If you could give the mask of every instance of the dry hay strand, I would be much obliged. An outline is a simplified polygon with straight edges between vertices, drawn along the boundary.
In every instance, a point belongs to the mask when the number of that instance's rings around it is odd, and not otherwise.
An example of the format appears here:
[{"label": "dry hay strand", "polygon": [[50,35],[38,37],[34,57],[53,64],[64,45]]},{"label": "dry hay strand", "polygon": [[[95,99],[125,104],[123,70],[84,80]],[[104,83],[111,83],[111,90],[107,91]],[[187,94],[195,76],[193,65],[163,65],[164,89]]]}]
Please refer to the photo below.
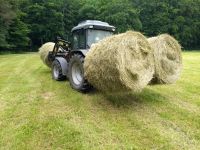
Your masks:
[{"label": "dry hay strand", "polygon": [[55,44],[56,43],[51,42],[50,42],[43,44],[39,49],[39,51],[40,57],[44,64],[49,67],[51,68],[51,63],[48,59],[48,54],[51,50],[52,52]]},{"label": "dry hay strand", "polygon": [[84,66],[85,73],[85,77],[91,85],[92,84],[95,88],[107,93],[113,92],[117,92],[132,91],[137,93],[142,91],[142,90],[149,82],[152,79],[154,70],[153,61],[153,54],[150,45],[147,40],[142,34],[138,32],[129,31],[118,35],[114,35],[103,40],[92,46],[85,59]]},{"label": "dry hay strand", "polygon": [[177,40],[176,40],[171,36],[167,34],[163,34],[156,37],[149,38],[148,40],[153,50],[154,60],[155,71],[153,80],[152,81],[153,84],[171,84],[176,82],[179,78],[181,73],[182,68],[182,60],[181,47]]}]

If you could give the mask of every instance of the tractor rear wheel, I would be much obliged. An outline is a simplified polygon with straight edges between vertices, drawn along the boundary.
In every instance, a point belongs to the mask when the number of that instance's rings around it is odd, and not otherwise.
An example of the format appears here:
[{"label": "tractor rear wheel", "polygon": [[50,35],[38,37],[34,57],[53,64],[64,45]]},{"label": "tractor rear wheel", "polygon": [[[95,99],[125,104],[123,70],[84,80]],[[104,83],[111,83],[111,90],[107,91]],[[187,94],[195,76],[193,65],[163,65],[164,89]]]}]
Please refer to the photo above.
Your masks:
[{"label": "tractor rear wheel", "polygon": [[87,92],[91,87],[88,83],[86,79],[84,77],[84,67],[83,69],[84,57],[82,55],[78,54],[74,54],[70,60],[69,67],[69,81],[72,88],[78,91],[83,92]]},{"label": "tractor rear wheel", "polygon": [[52,78],[57,81],[62,81],[66,79],[66,75],[65,77],[62,72],[62,68],[60,62],[58,60],[54,60],[52,64],[52,70],[51,68],[52,72]]}]

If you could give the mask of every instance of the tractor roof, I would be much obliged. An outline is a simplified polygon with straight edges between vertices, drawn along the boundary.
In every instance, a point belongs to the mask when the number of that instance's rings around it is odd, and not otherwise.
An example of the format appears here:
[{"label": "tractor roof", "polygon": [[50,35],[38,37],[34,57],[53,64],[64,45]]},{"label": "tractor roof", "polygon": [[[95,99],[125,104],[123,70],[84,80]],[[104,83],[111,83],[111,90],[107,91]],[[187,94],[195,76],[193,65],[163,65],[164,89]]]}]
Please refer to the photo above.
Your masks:
[{"label": "tractor roof", "polygon": [[77,26],[72,29],[72,32],[80,29],[90,29],[88,28],[93,29],[106,30],[111,31],[115,31],[115,27],[108,24],[108,23],[96,20],[85,20],[87,21],[80,22]]}]

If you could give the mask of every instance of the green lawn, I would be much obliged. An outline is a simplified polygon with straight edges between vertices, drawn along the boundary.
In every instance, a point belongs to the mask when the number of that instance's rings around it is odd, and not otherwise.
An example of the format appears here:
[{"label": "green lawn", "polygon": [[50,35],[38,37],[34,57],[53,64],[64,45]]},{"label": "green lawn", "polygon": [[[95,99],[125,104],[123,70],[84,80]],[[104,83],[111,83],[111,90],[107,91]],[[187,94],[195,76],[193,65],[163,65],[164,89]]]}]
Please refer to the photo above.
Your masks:
[{"label": "green lawn", "polygon": [[37,53],[24,54],[0,55],[0,149],[35,149],[95,149],[175,149],[200,149],[200,52],[183,52],[184,62],[184,69],[181,79],[174,85],[150,86],[145,89],[141,94],[118,95],[118,97],[110,96],[105,96],[98,92],[94,92],[89,94],[81,94],[71,89],[68,82],[56,82],[51,79],[50,70],[43,65]]}]

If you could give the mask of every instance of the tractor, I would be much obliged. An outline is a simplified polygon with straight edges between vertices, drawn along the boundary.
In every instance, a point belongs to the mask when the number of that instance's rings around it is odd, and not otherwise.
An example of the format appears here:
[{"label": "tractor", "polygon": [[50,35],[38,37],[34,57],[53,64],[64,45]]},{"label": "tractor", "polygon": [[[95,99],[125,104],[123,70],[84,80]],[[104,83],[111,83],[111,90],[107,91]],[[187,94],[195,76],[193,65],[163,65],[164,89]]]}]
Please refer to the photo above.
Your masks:
[{"label": "tractor", "polygon": [[94,20],[85,20],[87,21],[80,22],[77,26],[72,29],[72,40],[69,42],[58,37],[56,39],[54,48],[52,52],[49,52],[48,57],[49,60],[52,64],[52,77],[54,80],[61,81],[67,79],[69,80],[70,84],[71,87],[76,90],[81,92],[85,92],[89,91],[92,87],[88,81],[84,77],[84,69],[83,67],[84,59],[86,56],[92,45],[109,36],[113,35],[115,28],[116,27],[112,26],[105,22]]}]

